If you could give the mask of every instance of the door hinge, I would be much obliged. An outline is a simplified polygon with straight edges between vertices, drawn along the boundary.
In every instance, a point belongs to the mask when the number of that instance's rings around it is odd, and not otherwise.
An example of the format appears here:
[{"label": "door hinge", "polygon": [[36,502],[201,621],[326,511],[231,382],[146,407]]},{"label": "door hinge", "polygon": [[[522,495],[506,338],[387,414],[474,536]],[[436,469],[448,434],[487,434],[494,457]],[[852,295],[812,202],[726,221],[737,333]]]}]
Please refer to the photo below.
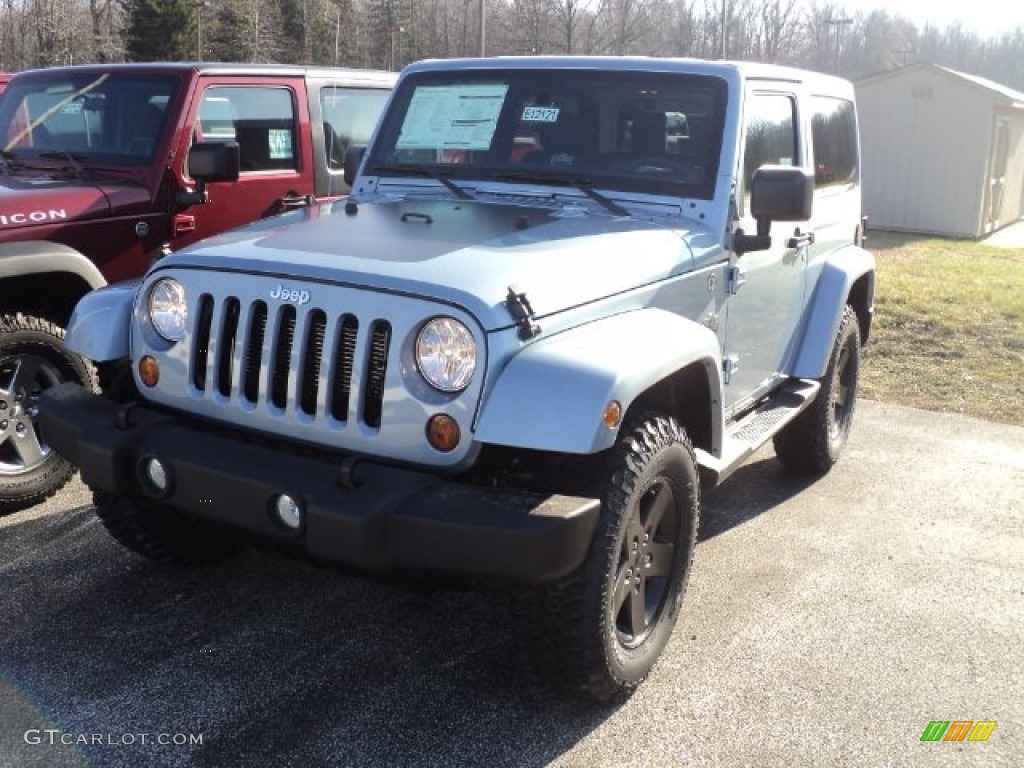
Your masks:
[{"label": "door hinge", "polygon": [[746,282],[746,278],[744,270],[738,265],[732,265],[727,272],[727,290],[730,295],[734,295],[738,293],[740,287]]},{"label": "door hinge", "polygon": [[731,355],[724,358],[722,363],[723,373],[723,380],[726,385],[730,384],[733,376],[739,369],[738,356],[734,355]]}]

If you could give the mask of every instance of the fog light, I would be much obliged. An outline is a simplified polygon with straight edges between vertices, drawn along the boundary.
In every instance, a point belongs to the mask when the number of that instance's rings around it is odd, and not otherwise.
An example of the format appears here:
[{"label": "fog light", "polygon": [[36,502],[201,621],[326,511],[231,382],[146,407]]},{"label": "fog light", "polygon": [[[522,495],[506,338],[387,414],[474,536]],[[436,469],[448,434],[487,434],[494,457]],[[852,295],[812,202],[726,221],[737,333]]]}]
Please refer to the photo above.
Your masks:
[{"label": "fog light", "polygon": [[154,357],[146,355],[141,358],[138,365],[139,375],[142,382],[148,387],[155,387],[159,380],[159,365]]},{"label": "fog light", "polygon": [[282,493],[275,497],[273,503],[274,511],[279,521],[288,528],[293,530],[297,530],[302,526],[303,511],[298,501],[287,494]]},{"label": "fog light", "polygon": [[429,444],[438,451],[450,452],[458,445],[460,438],[460,429],[458,423],[451,417],[445,414],[436,414],[428,420],[426,431]]},{"label": "fog light", "polygon": [[143,470],[145,478],[152,488],[162,494],[166,493],[169,487],[169,474],[167,469],[161,461],[153,457],[146,459],[143,465]]}]

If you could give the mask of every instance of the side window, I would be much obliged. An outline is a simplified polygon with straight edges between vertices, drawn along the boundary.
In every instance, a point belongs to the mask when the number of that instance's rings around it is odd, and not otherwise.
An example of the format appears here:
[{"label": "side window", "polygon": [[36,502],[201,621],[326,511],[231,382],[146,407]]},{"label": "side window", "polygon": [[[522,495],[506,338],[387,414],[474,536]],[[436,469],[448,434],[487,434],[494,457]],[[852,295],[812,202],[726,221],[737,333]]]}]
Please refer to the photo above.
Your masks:
[{"label": "side window", "polygon": [[215,86],[205,89],[198,115],[198,128],[202,141],[237,141],[240,146],[240,164],[242,173],[294,170],[298,169],[297,132],[294,101],[291,91],[282,87],[271,88],[259,86]]},{"label": "side window", "polygon": [[781,165],[799,165],[800,159],[797,155],[797,141],[795,113],[795,101],[791,96],[782,94],[755,94],[748,102],[747,107],[743,180],[745,195],[749,196],[750,183],[754,173],[759,167],[766,164]]},{"label": "side window", "polygon": [[350,145],[367,145],[370,137],[389,95],[389,91],[381,89],[343,87],[329,84],[321,89],[321,101],[323,114],[325,146],[328,166],[331,170],[339,171],[343,170],[345,153]]},{"label": "side window", "polygon": [[815,178],[815,188],[820,189],[828,187],[845,186],[856,182],[858,163],[858,148],[854,105],[848,101],[836,98],[818,96],[813,98],[812,135]]}]

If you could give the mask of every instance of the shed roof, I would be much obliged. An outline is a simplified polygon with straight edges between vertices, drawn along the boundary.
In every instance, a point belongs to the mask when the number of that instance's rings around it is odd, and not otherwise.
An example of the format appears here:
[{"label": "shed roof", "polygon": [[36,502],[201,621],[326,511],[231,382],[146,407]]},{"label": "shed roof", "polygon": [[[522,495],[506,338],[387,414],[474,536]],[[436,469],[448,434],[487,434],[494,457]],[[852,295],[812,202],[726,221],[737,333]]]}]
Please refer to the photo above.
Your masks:
[{"label": "shed roof", "polygon": [[984,90],[995,99],[1008,106],[1024,109],[1024,93],[982,77],[961,72],[926,62],[922,62],[862,79],[855,83],[858,87],[882,80],[891,79],[922,71],[930,71],[948,77],[955,78],[972,87]]}]

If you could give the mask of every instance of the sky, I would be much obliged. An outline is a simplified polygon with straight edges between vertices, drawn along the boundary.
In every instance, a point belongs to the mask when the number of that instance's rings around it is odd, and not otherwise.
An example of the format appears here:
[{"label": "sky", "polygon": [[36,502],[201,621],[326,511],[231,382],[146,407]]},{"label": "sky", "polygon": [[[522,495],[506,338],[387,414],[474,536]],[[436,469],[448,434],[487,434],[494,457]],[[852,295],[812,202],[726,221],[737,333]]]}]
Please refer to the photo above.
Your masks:
[{"label": "sky", "polygon": [[880,7],[890,13],[904,16],[921,28],[928,23],[941,28],[959,21],[964,28],[984,37],[997,37],[1006,31],[1011,31],[1017,27],[1024,27],[1024,3],[1019,0],[891,0],[887,2],[880,0],[832,0],[847,13],[867,13]]}]

